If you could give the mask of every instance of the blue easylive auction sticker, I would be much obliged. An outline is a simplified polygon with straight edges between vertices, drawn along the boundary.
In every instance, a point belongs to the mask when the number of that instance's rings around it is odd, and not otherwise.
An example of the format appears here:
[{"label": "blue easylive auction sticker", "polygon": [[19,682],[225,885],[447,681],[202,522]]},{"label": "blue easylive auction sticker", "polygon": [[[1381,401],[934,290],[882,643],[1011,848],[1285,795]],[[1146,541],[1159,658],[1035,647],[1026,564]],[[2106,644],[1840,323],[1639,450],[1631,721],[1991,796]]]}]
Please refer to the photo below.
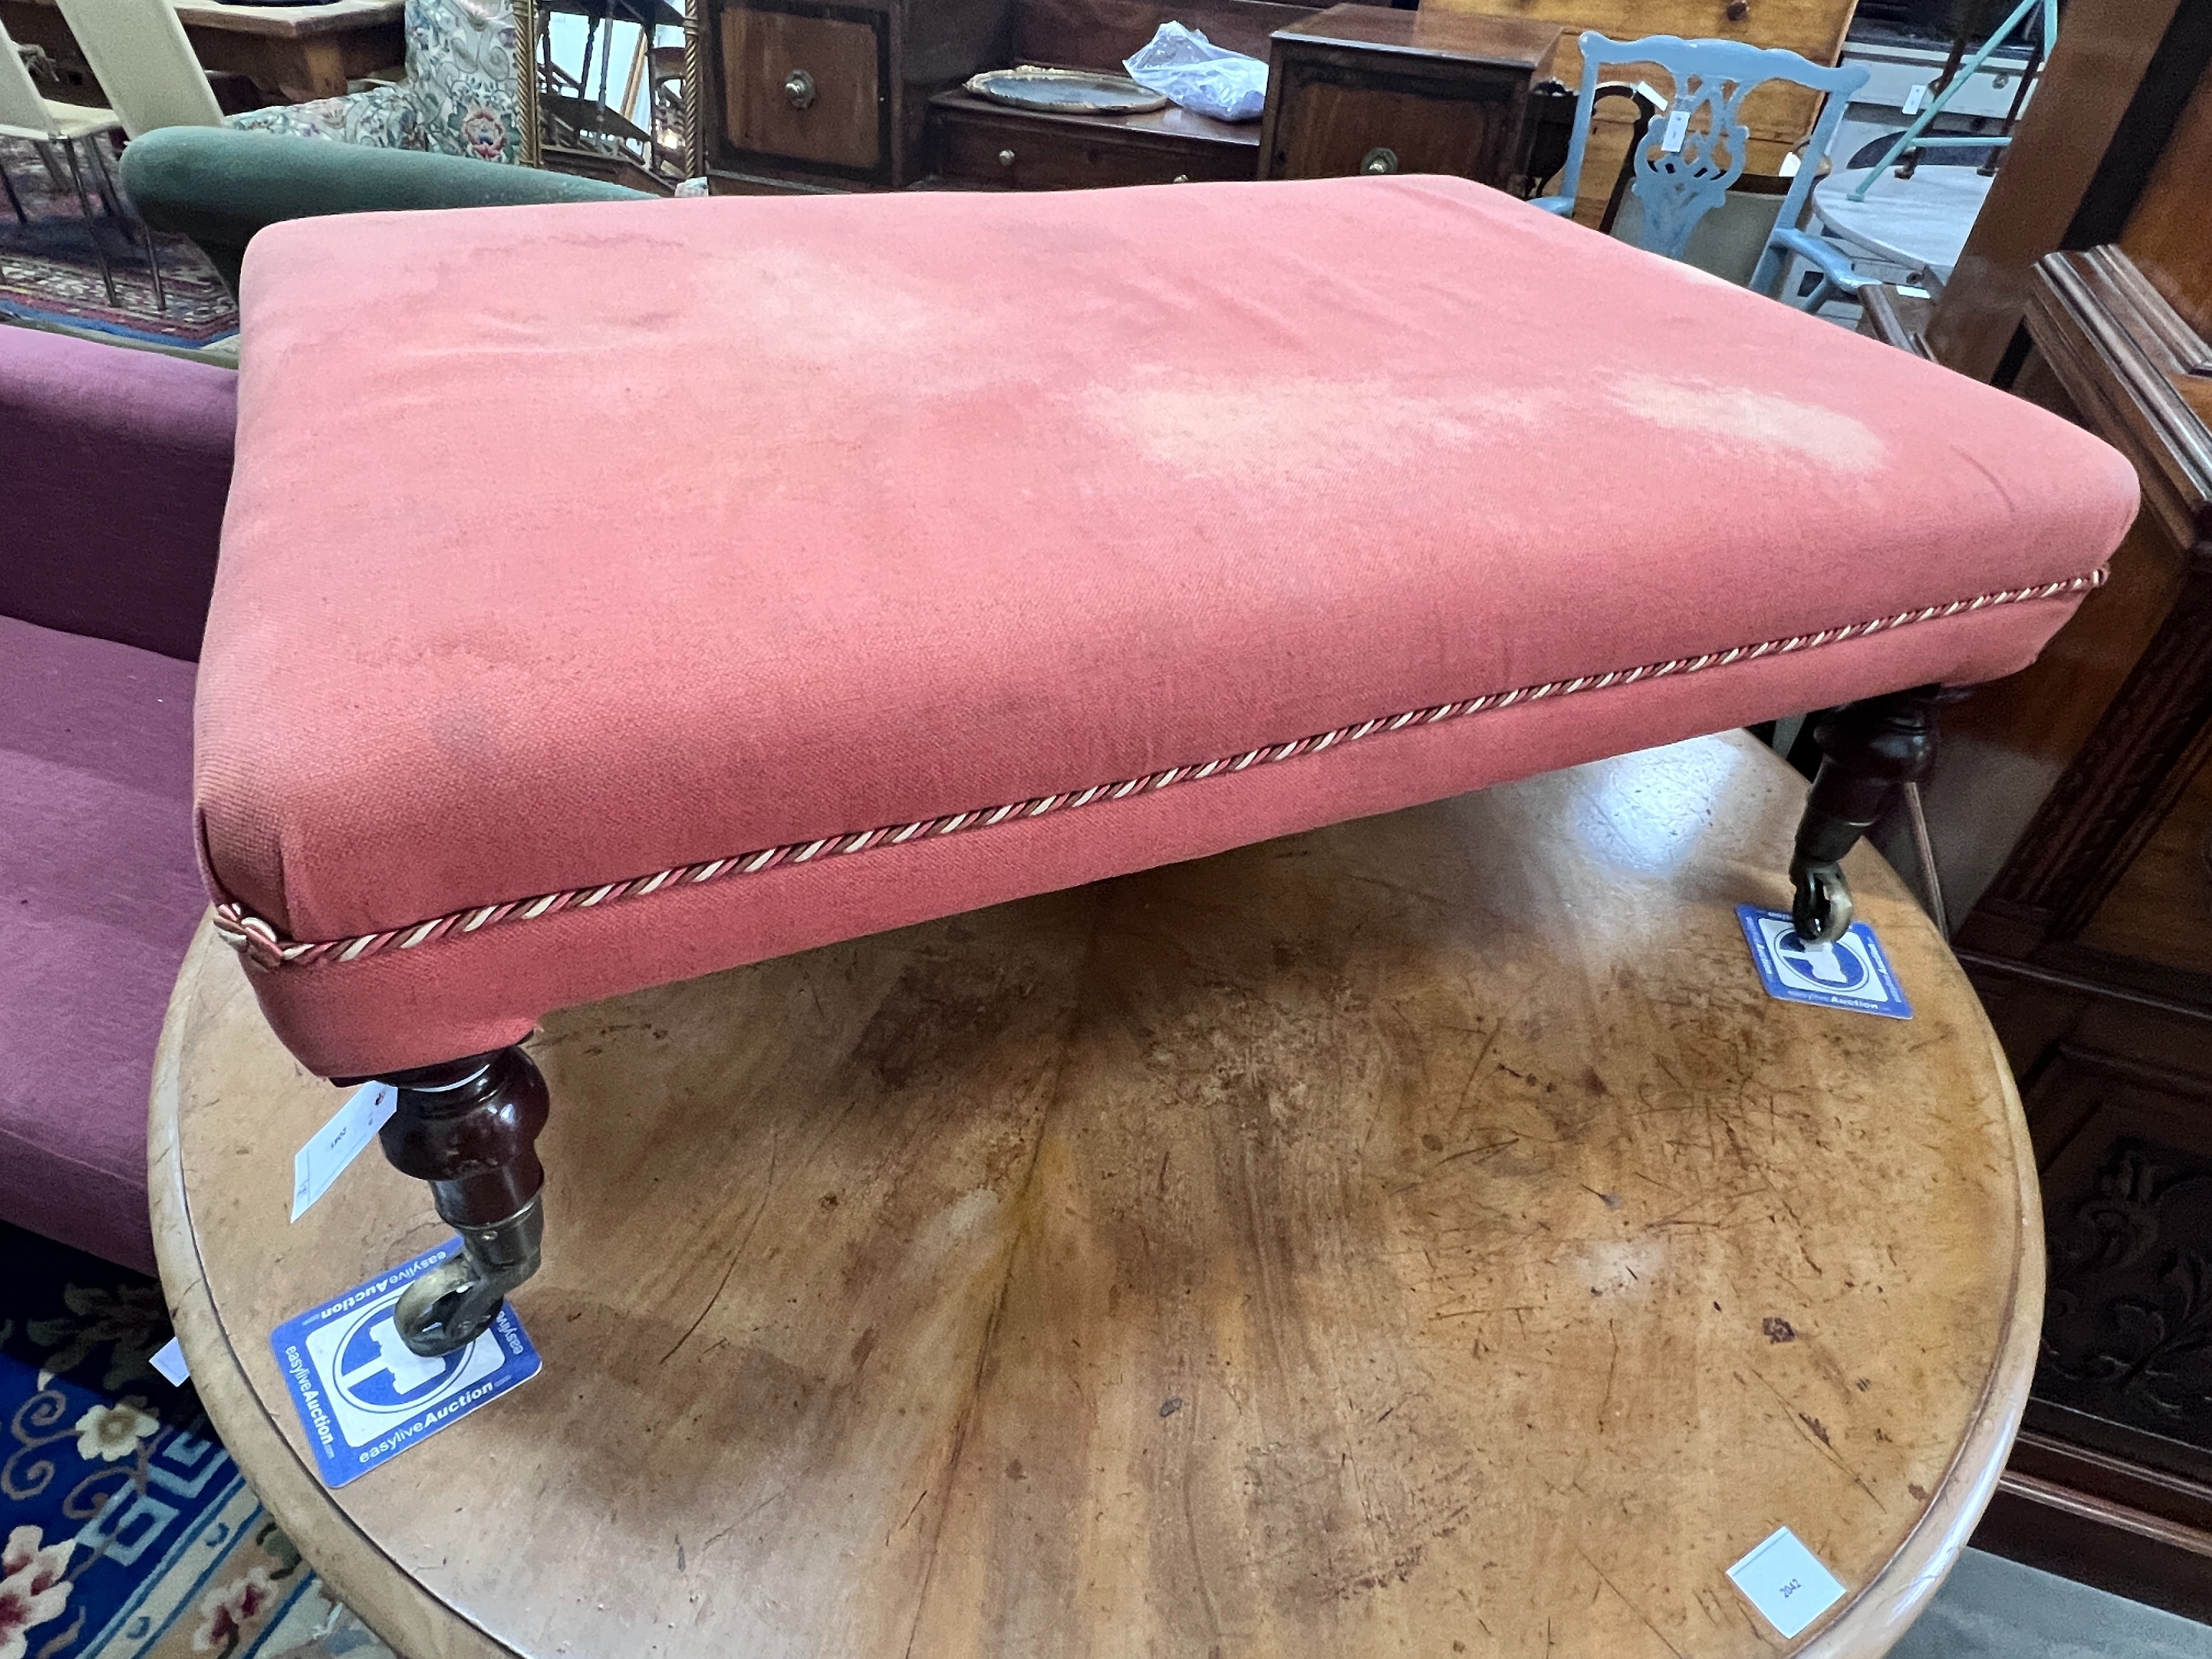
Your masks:
[{"label": "blue easylive auction sticker", "polygon": [[434,1359],[418,1356],[406,1346],[393,1322],[395,1307],[406,1285],[460,1248],[457,1238],[278,1326],[270,1341],[315,1452],[319,1474],[326,1487],[338,1487],[538,1373],[542,1362],[510,1307],[503,1307],[491,1327],[466,1347]]},{"label": "blue easylive auction sticker", "polygon": [[1843,937],[1830,945],[1808,945],[1799,938],[1790,914],[1739,903],[1736,909],[1755,964],[1768,993],[1775,998],[1905,1019],[1912,1017],[1912,1007],[1899,987],[1873,929],[1864,922],[1854,922]]}]

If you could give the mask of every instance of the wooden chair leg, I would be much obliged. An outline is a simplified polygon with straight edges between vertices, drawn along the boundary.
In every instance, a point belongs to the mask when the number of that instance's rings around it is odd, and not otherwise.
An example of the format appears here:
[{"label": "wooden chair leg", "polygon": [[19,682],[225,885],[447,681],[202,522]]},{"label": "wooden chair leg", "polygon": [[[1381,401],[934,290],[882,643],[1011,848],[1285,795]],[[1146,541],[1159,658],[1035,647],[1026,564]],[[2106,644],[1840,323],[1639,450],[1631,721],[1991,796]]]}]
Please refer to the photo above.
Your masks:
[{"label": "wooden chair leg", "polygon": [[1800,823],[1790,868],[1793,918],[1799,938],[1812,943],[1832,942],[1849,930],[1854,907],[1839,862],[1890,808],[1906,784],[1923,781],[1932,767],[1936,750],[1935,709],[1947,696],[1943,687],[1929,685],[1841,706],[1820,719],[1814,737],[1823,755]]},{"label": "wooden chair leg", "polygon": [[548,1088],[538,1067],[518,1046],[445,1063],[380,1077],[398,1091],[397,1107],[380,1134],[386,1158],[402,1172],[429,1182],[438,1214],[460,1231],[463,1250],[410,1285],[396,1310],[395,1323],[410,1350],[428,1357],[452,1352],[476,1340],[496,1317],[506,1295],[531,1277],[539,1266],[544,1173],[533,1146],[550,1112]]}]

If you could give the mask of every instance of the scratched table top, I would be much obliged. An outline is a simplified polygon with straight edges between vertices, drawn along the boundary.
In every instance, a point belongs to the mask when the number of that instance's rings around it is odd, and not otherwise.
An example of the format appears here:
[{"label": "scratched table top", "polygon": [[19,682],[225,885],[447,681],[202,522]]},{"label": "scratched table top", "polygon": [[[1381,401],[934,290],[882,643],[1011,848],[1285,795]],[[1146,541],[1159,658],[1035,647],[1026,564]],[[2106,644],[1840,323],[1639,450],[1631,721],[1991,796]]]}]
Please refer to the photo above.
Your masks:
[{"label": "scratched table top", "polygon": [[[296,1224],[287,1224],[292,1155],[341,1098],[296,1067],[263,1025],[237,961],[204,929],[179,980],[155,1085],[153,1161],[164,1277],[203,1398],[238,1461],[313,1563],[408,1655],[1327,1656],[1881,1654],[1932,1594],[1990,1493],[2027,1393],[2042,1293],[2032,1163],[2013,1087],[1969,985],[1891,872],[1862,851],[1850,878],[1916,1010],[1908,1022],[1769,1000],[1754,975],[1733,905],[1777,905],[1802,785],[1746,738],[1702,740],[557,1014],[531,1045],[552,1085],[545,1267],[514,1300],[544,1371],[335,1492],[321,1488],[267,1340],[274,1325],[445,1238],[421,1187],[366,1156]],[[1785,1641],[1734,1587],[1726,1569],[1786,1525],[1845,1591],[1811,1628]]]}]

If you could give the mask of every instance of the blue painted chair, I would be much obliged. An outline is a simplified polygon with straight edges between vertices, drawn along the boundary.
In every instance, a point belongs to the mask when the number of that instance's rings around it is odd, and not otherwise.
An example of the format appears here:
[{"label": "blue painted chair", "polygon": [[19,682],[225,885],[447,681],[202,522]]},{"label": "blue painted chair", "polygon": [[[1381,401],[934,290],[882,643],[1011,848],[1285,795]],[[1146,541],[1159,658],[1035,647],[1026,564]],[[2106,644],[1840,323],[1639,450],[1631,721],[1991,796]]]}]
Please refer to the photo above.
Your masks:
[{"label": "blue painted chair", "polygon": [[1862,66],[1825,68],[1795,52],[1718,40],[1687,40],[1666,34],[1620,43],[1594,31],[1580,35],[1583,70],[1573,134],[1559,194],[1537,199],[1536,205],[1565,216],[1575,204],[1602,71],[1624,65],[1656,65],[1673,79],[1672,100],[1633,149],[1631,191],[1642,210],[1640,246],[1668,258],[1682,258],[1700,219],[1723,204],[1744,172],[1750,133],[1739,112],[1746,97],[1761,84],[1783,80],[1823,94],[1822,107],[1748,286],[1772,298],[1795,253],[1820,272],[1821,281],[1808,294],[1789,299],[1801,309],[1814,309],[1833,294],[1854,295],[1875,279],[1859,276],[1839,251],[1798,228],[1809,194],[1851,94],[1868,79]]}]

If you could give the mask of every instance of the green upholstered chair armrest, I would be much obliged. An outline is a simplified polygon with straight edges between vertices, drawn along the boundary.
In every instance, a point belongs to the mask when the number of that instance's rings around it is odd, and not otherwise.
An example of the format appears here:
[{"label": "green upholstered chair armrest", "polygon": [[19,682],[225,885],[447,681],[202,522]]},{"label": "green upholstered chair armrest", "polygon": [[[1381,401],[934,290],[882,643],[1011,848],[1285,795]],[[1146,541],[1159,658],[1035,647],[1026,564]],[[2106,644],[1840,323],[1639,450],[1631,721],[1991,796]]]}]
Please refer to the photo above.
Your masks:
[{"label": "green upholstered chair armrest", "polygon": [[492,165],[472,158],[215,128],[180,126],[156,130],[131,142],[120,168],[125,189],[153,228],[186,234],[202,247],[234,289],[246,245],[258,228],[278,221],[344,213],[646,198],[641,193],[610,183],[521,167]]}]

